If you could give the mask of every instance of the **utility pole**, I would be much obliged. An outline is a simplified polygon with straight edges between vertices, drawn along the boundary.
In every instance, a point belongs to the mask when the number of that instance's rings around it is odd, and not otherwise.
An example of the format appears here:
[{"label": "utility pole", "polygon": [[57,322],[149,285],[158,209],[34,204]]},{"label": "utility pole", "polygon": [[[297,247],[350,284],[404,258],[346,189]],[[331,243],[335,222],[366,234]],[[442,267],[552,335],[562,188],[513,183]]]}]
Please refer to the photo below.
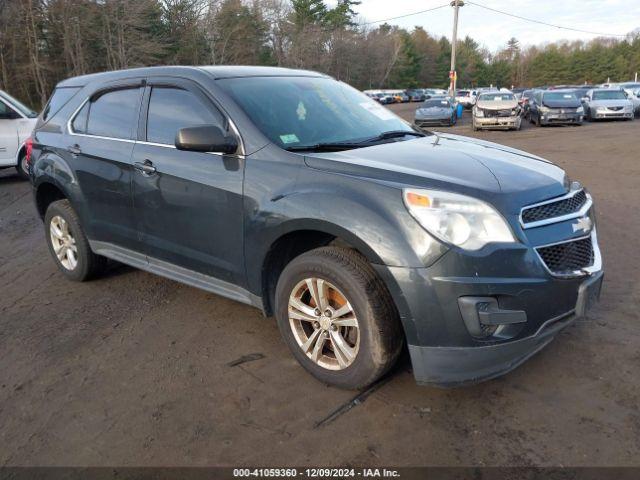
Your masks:
[{"label": "utility pole", "polygon": [[457,39],[458,17],[459,7],[464,6],[464,0],[452,0],[451,5],[454,9],[454,19],[452,39],[451,64],[450,71],[450,96],[455,99],[457,78],[456,67],[456,49]]}]

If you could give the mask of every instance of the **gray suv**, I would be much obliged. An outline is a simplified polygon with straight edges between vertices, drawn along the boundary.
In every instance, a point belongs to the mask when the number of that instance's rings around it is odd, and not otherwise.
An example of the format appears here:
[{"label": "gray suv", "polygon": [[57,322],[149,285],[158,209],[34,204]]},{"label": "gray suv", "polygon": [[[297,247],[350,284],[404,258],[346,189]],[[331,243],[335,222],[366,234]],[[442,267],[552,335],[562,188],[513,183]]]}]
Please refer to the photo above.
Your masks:
[{"label": "gray suv", "polygon": [[285,342],[301,365],[323,382],[345,388],[361,388],[377,380],[391,368],[407,344],[417,382],[452,386],[491,378],[511,370],[537,352],[597,300],[603,276],[591,196],[579,183],[569,181],[564,171],[540,157],[502,146],[459,136],[420,132],[378,103],[345,84],[315,72],[272,67],[154,67],[96,74],[68,79],[56,86],[45,118],[38,118],[28,162],[37,210],[43,220],[48,247],[63,276],[81,282],[100,275],[108,258],[260,308],[266,316],[275,316]]}]

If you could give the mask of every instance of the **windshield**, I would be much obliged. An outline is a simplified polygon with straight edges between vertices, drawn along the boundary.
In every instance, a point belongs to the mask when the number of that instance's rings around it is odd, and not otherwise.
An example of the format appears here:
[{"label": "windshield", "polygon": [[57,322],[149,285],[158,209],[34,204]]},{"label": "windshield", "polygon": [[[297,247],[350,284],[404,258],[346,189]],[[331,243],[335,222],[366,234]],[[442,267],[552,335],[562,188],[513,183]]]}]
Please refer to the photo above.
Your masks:
[{"label": "windshield", "polygon": [[484,94],[480,95],[479,100],[480,101],[512,101],[516,99],[512,93],[490,93],[488,94]]},{"label": "windshield", "polygon": [[543,99],[549,101],[554,101],[573,100],[577,100],[575,94],[571,92],[551,92],[543,94]]},{"label": "windshield", "polygon": [[38,113],[28,107],[10,95],[5,92],[0,93],[0,97],[3,97],[11,103],[14,108],[18,110],[27,117],[32,118],[36,118],[38,115]]},{"label": "windshield", "polygon": [[405,131],[415,133],[411,126],[393,113],[357,90],[343,83],[327,78],[287,77],[248,77],[219,80],[219,84],[243,110],[261,132],[273,142],[284,148],[330,143],[363,141],[389,131]]},{"label": "windshield", "polygon": [[448,101],[446,100],[432,99],[426,101],[422,104],[422,108],[426,108],[439,107],[441,108],[450,106]]},{"label": "windshield", "polygon": [[614,100],[625,99],[627,98],[623,91],[619,90],[608,90],[604,91],[593,91],[593,100]]}]

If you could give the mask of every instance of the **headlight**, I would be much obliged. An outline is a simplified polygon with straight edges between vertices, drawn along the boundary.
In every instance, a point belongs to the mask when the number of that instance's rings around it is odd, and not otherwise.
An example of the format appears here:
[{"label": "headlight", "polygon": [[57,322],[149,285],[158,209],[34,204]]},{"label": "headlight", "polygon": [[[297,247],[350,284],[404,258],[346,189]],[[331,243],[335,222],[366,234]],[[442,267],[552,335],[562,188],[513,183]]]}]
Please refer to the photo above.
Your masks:
[{"label": "headlight", "polygon": [[411,215],[430,233],[441,240],[468,250],[477,250],[491,242],[507,242],[511,243],[516,241],[509,227],[503,217],[490,205],[474,198],[458,194],[433,190],[415,189],[404,189],[403,196],[405,204]]},{"label": "headlight", "polygon": [[580,114],[584,113],[584,108],[581,106],[577,108],[576,113]]},{"label": "headlight", "polygon": [[607,109],[606,107],[600,106],[598,107],[596,107],[596,111],[606,111]]},{"label": "headlight", "polygon": [[478,108],[476,108],[475,115],[477,117],[484,117],[484,113],[482,109]]},{"label": "headlight", "polygon": [[511,110],[511,116],[516,116],[518,113],[518,108],[515,108]]},{"label": "headlight", "polygon": [[551,110],[547,107],[545,106],[540,106],[539,108],[540,112],[545,113],[547,113]]}]

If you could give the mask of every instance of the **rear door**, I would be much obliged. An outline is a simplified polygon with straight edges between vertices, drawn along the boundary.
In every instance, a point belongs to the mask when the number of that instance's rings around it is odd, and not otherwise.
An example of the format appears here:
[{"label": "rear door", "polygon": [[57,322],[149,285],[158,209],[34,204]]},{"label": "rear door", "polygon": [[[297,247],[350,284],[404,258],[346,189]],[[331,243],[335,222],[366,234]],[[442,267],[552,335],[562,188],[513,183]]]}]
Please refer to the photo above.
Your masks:
[{"label": "rear door", "polygon": [[143,90],[139,81],[133,84],[120,84],[116,87],[100,91],[85,101],[70,121],[67,152],[76,174],[85,203],[86,210],[85,221],[87,232],[92,240],[112,244],[134,250],[140,250],[138,235],[133,217],[131,189],[132,173],[132,155]]},{"label": "rear door", "polygon": [[189,80],[149,79],[145,95],[138,140],[133,155],[135,169],[133,185],[135,217],[149,261],[160,260],[235,284],[242,284],[245,280],[243,254],[243,187],[244,161],[243,156],[181,151],[175,149],[175,137],[179,128],[198,125],[215,124],[225,131],[230,127],[227,119],[202,90]]},{"label": "rear door", "polygon": [[16,163],[16,155],[19,144],[18,133],[18,120],[23,117],[0,98],[0,166],[13,165]]}]

